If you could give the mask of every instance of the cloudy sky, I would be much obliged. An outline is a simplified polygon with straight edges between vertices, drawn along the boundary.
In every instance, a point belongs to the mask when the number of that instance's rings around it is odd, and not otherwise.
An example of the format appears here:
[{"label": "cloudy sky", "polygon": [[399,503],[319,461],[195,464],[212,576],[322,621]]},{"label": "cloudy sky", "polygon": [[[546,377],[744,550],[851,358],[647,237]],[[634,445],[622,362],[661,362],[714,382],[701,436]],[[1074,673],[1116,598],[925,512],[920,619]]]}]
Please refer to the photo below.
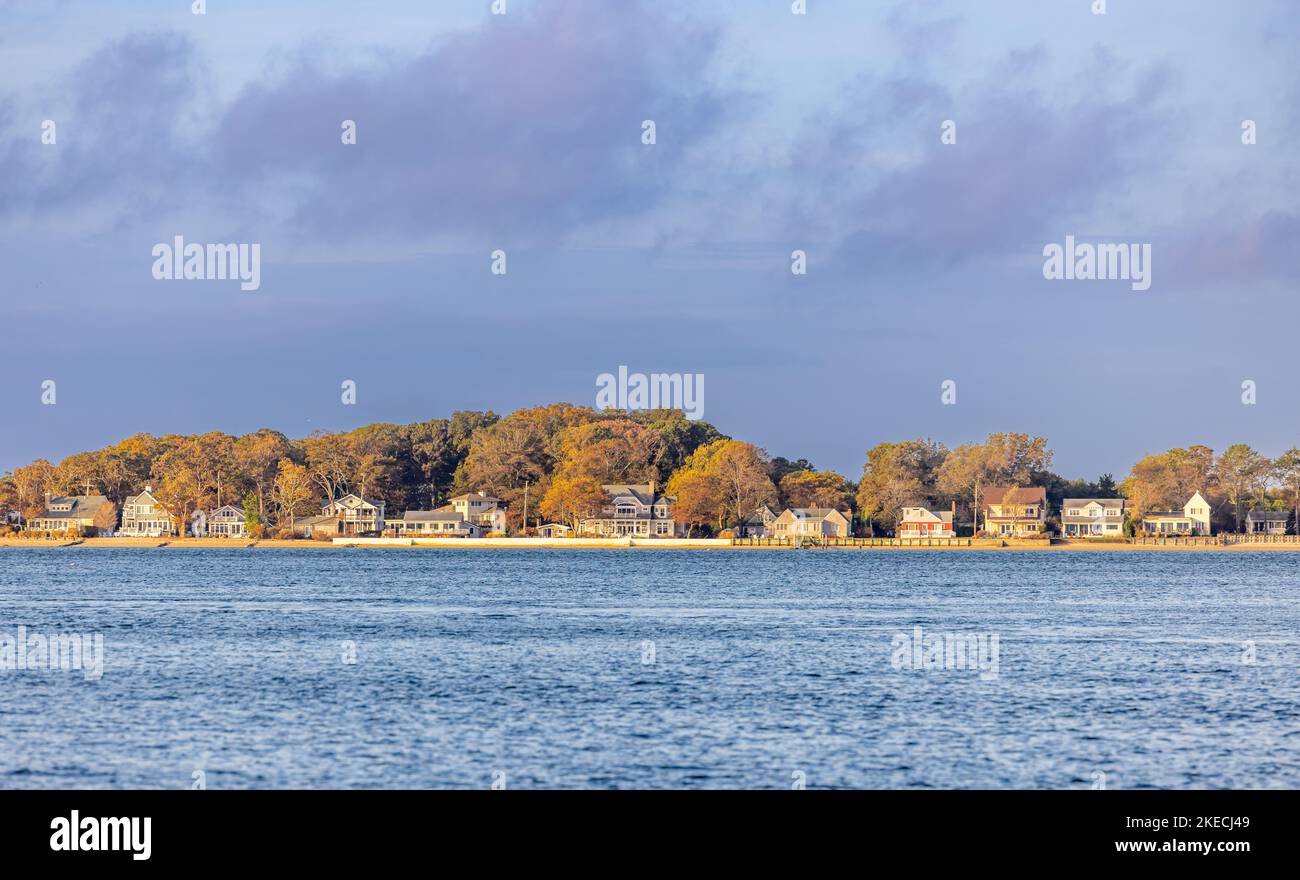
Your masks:
[{"label": "cloudy sky", "polygon": [[[0,313],[6,367],[0,374],[0,470],[101,446],[132,433],[334,429],[560,401],[594,405],[597,375],[618,369],[704,374],[704,416],[727,433],[857,478],[866,448],[880,441],[928,435],[955,446],[1000,429],[1046,434],[1066,475],[1122,474],[1142,454],[1184,444],[1248,442],[1268,455],[1300,442],[1297,279],[1300,248],[1300,10],[1290,0],[1109,0],[1106,16],[1092,15],[1091,0],[975,0],[883,2],[808,0],[807,16],[791,15],[789,0],[610,2],[606,0],[508,0],[506,16],[489,15],[489,0],[341,3],[209,1],[202,17],[185,1],[0,3]],[[1151,243],[1152,288],[1136,293],[1127,282],[1045,281],[1042,248],[1069,235],[1082,241]],[[232,281],[154,281],[152,247],[180,235],[193,242],[260,242],[262,288],[245,293]],[[940,405],[940,383],[957,382],[957,405]],[[807,251],[807,275],[790,273],[792,250]],[[490,273],[493,250],[508,252],[508,274]],[[357,405],[341,405],[342,380],[357,382]],[[357,121],[357,144],[340,143],[343,119]],[[41,382],[57,382],[57,404],[41,404]],[[1257,405],[1240,402],[1245,379],[1258,383]],[[940,143],[942,121],[956,122],[957,143]],[[1242,144],[1242,120],[1256,122],[1257,144]],[[57,143],[42,144],[42,121],[57,123]],[[655,120],[657,143],[641,143],[645,119]]]}]

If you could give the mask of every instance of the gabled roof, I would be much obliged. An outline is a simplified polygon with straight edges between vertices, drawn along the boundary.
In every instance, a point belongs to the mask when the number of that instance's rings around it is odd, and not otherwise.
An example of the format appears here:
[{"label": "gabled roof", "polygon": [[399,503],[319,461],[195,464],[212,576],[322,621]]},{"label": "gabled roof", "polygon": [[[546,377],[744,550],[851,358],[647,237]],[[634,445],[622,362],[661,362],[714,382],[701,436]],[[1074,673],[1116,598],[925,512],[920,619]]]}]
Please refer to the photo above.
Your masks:
[{"label": "gabled roof", "polygon": [[951,510],[937,510],[929,508],[919,504],[913,504],[904,506],[904,521],[907,521],[906,516],[906,511],[920,511],[930,519],[945,523],[951,523],[953,519],[953,515]]},{"label": "gabled roof", "polygon": [[406,511],[401,518],[401,521],[410,522],[465,522],[464,518],[458,513],[451,511],[438,510],[428,511],[418,510],[416,511]]},{"label": "gabled roof", "polygon": [[245,517],[245,513],[243,509],[234,505],[227,504],[215,509],[209,514],[209,518],[213,518],[221,516],[237,516],[241,519]]},{"label": "gabled roof", "polygon": [[384,505],[382,501],[365,498],[354,493],[349,493],[321,507],[324,511],[337,506],[348,509],[357,509],[367,506],[378,509]]},{"label": "gabled roof", "polygon": [[1126,500],[1122,498],[1067,498],[1062,501],[1063,506],[1072,506],[1083,507],[1095,503],[1107,509],[1122,509],[1125,505]]},{"label": "gabled roof", "polygon": [[1017,487],[1012,494],[1008,497],[1012,487],[985,487],[983,495],[983,502],[985,506],[1007,503],[1014,504],[1030,504],[1035,503],[1046,504],[1046,491],[1044,487]]},{"label": "gabled roof", "polygon": [[631,496],[644,505],[650,506],[656,503],[663,502],[672,503],[676,501],[675,496],[668,496],[656,493],[653,484],[606,484],[601,487],[606,493],[614,497],[623,496]]},{"label": "gabled roof", "polygon": [[1285,511],[1249,511],[1246,518],[1248,522],[1261,522],[1265,521],[1274,522],[1280,521],[1284,522],[1289,519],[1289,513]]},{"label": "gabled roof", "polygon": [[[84,496],[64,496],[52,497],[48,500],[46,508],[38,519],[67,519],[93,517],[96,511],[104,504],[108,502],[107,497],[100,495],[86,495]],[[48,504],[70,504],[70,509],[66,511],[52,511],[48,509]]]},{"label": "gabled roof", "polygon": [[448,499],[453,502],[468,499],[484,502],[495,502],[500,503],[502,499],[487,494],[483,492],[468,492]]}]

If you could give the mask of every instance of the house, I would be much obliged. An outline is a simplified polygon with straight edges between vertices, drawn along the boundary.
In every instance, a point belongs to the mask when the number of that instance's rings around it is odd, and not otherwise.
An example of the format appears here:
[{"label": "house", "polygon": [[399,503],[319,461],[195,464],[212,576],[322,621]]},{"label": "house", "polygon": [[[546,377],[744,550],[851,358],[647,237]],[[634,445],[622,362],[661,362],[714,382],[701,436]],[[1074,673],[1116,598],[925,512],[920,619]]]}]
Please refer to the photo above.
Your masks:
[{"label": "house", "polygon": [[461,514],[453,510],[440,509],[431,511],[406,511],[401,517],[387,521],[387,528],[400,537],[465,537],[478,538],[483,536],[485,528],[478,523],[466,520]]},{"label": "house", "polygon": [[786,510],[772,522],[772,535],[778,537],[818,536],[823,537],[847,537],[849,533],[849,521],[841,512],[833,508],[796,508]]},{"label": "house", "polygon": [[231,505],[224,505],[207,514],[207,531],[209,537],[220,538],[235,538],[242,539],[248,537],[245,512],[242,508]]},{"label": "house", "polygon": [[323,506],[322,515],[334,516],[339,522],[338,535],[351,537],[382,534],[385,528],[384,511],[385,503],[364,498],[354,493],[350,493]]},{"label": "house", "polygon": [[1142,523],[1144,533],[1152,535],[1210,535],[1211,531],[1209,503],[1197,491],[1185,504],[1182,513],[1176,511],[1152,512],[1144,515]]},{"label": "house", "polygon": [[501,499],[489,495],[483,491],[452,497],[450,505],[437,509],[441,511],[452,511],[460,515],[464,521],[478,525],[485,531],[498,532],[505,532],[507,527],[505,508]]},{"label": "house", "polygon": [[984,531],[997,536],[1016,536],[1041,534],[1045,529],[1047,504],[1045,487],[1014,488],[1010,487],[989,487],[984,489],[982,510],[984,519]]},{"label": "house", "polygon": [[538,536],[545,538],[564,538],[569,536],[572,530],[569,526],[556,523],[549,523],[539,526],[537,529]]},{"label": "house", "polygon": [[1287,531],[1287,525],[1289,517],[1288,512],[1264,511],[1252,511],[1247,514],[1246,521],[1246,533],[1253,534],[1286,535]]},{"label": "house", "polygon": [[156,537],[175,534],[175,520],[154,495],[150,485],[146,485],[143,491],[124,500],[122,510],[121,523],[116,533],[118,536],[133,537]]},{"label": "house", "polygon": [[95,515],[103,505],[108,504],[108,499],[101,495],[51,496],[47,493],[43,511],[39,516],[29,520],[26,525],[26,530],[37,531],[62,532],[71,529],[91,530],[95,528]]},{"label": "house", "polygon": [[901,538],[939,537],[946,538],[956,537],[953,520],[954,514],[952,510],[935,510],[919,505],[903,506],[896,535]]},{"label": "house", "polygon": [[1062,524],[1062,536],[1070,538],[1105,537],[1122,537],[1125,506],[1125,498],[1068,498],[1063,500],[1061,520]]},{"label": "house", "polygon": [[608,497],[606,504],[598,516],[581,520],[581,533],[601,536],[668,537],[676,535],[678,531],[676,524],[672,517],[672,507],[677,498],[658,494],[655,490],[655,484],[609,484],[602,486]]},{"label": "house", "polygon": [[293,532],[307,538],[336,537],[342,535],[342,523],[335,515],[322,515],[314,517],[294,519],[292,526]]},{"label": "house", "polygon": [[777,519],[777,515],[768,505],[762,505],[743,520],[736,531],[737,537],[753,538],[768,537],[772,535],[771,527],[773,522]]}]

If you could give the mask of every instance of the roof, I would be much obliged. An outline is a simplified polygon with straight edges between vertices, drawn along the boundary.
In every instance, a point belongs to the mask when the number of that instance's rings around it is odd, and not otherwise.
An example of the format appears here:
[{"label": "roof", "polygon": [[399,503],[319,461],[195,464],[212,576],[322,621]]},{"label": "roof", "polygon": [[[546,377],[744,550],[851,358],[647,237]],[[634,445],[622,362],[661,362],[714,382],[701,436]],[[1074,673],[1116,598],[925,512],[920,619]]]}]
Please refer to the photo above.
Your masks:
[{"label": "roof", "polygon": [[479,492],[470,492],[455,496],[450,499],[452,502],[466,499],[471,499],[488,502],[501,502],[501,499],[481,491]]},{"label": "roof", "polygon": [[1289,518],[1289,513],[1284,511],[1252,511],[1247,513],[1247,522],[1260,521],[1287,521]]},{"label": "roof", "polygon": [[1007,497],[1008,493],[1012,491],[1011,487],[985,487],[983,495],[983,502],[985,506],[1004,503],[1020,504],[1041,503],[1046,504],[1046,491],[1044,487],[1017,487],[1011,497]]},{"label": "roof", "polygon": [[833,508],[787,508],[786,512],[791,513],[795,518],[802,519],[824,519],[833,514],[838,514],[844,517],[843,513]]},{"label": "roof", "polygon": [[382,507],[385,502],[370,499],[359,496],[354,493],[349,493],[337,499],[324,505],[321,509],[329,509],[336,506],[351,509],[356,509],[366,505],[377,509]]},{"label": "roof", "polygon": [[335,516],[325,515],[311,517],[297,518],[293,520],[295,526],[313,525],[325,523],[333,523],[337,521]]},{"label": "roof", "polygon": [[1123,508],[1126,501],[1124,498],[1067,498],[1062,501],[1063,506],[1075,506],[1082,507],[1094,503],[1107,508]]},{"label": "roof", "polygon": [[[59,496],[49,498],[46,504],[46,508],[37,519],[78,519],[92,517],[101,506],[109,501],[103,495],[88,495],[86,496]],[[48,504],[71,504],[71,509],[67,511],[52,511],[48,509]]]},{"label": "roof", "polygon": [[653,484],[604,484],[601,489],[613,496],[628,495],[635,497],[641,503],[648,506],[663,501],[676,502],[675,496],[668,496],[655,493]]},{"label": "roof", "polygon": [[400,519],[405,522],[463,521],[463,517],[458,513],[449,511],[437,510],[429,511],[418,510],[414,511],[406,511]]},{"label": "roof", "polygon": [[241,519],[245,517],[245,513],[243,509],[234,505],[227,504],[213,510],[209,515],[210,519],[221,516],[237,516]]},{"label": "roof", "polygon": [[938,510],[927,507],[921,504],[912,504],[904,506],[903,510],[921,510],[928,514],[932,517],[946,523],[952,522],[953,514],[951,510]]}]

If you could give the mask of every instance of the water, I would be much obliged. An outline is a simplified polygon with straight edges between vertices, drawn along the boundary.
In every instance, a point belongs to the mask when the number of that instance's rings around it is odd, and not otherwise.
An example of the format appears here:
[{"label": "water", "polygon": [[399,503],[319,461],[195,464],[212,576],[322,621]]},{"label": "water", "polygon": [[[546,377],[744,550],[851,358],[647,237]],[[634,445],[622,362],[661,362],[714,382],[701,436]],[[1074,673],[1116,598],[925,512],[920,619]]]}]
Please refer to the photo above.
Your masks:
[{"label": "water", "polygon": [[[104,634],[104,676],[92,681],[79,671],[0,671],[0,787],[189,787],[200,769],[208,787],[486,787],[503,778],[508,787],[791,787],[801,774],[808,787],[989,787],[1088,788],[1103,777],[1107,787],[1300,787],[1300,553],[362,550],[0,549],[0,635],[18,630]],[[997,677],[966,669],[897,671],[891,641],[917,625],[927,631],[998,635]],[[344,642],[356,643],[356,663],[343,663]],[[1243,663],[1248,639],[1255,645],[1255,663]]]}]

